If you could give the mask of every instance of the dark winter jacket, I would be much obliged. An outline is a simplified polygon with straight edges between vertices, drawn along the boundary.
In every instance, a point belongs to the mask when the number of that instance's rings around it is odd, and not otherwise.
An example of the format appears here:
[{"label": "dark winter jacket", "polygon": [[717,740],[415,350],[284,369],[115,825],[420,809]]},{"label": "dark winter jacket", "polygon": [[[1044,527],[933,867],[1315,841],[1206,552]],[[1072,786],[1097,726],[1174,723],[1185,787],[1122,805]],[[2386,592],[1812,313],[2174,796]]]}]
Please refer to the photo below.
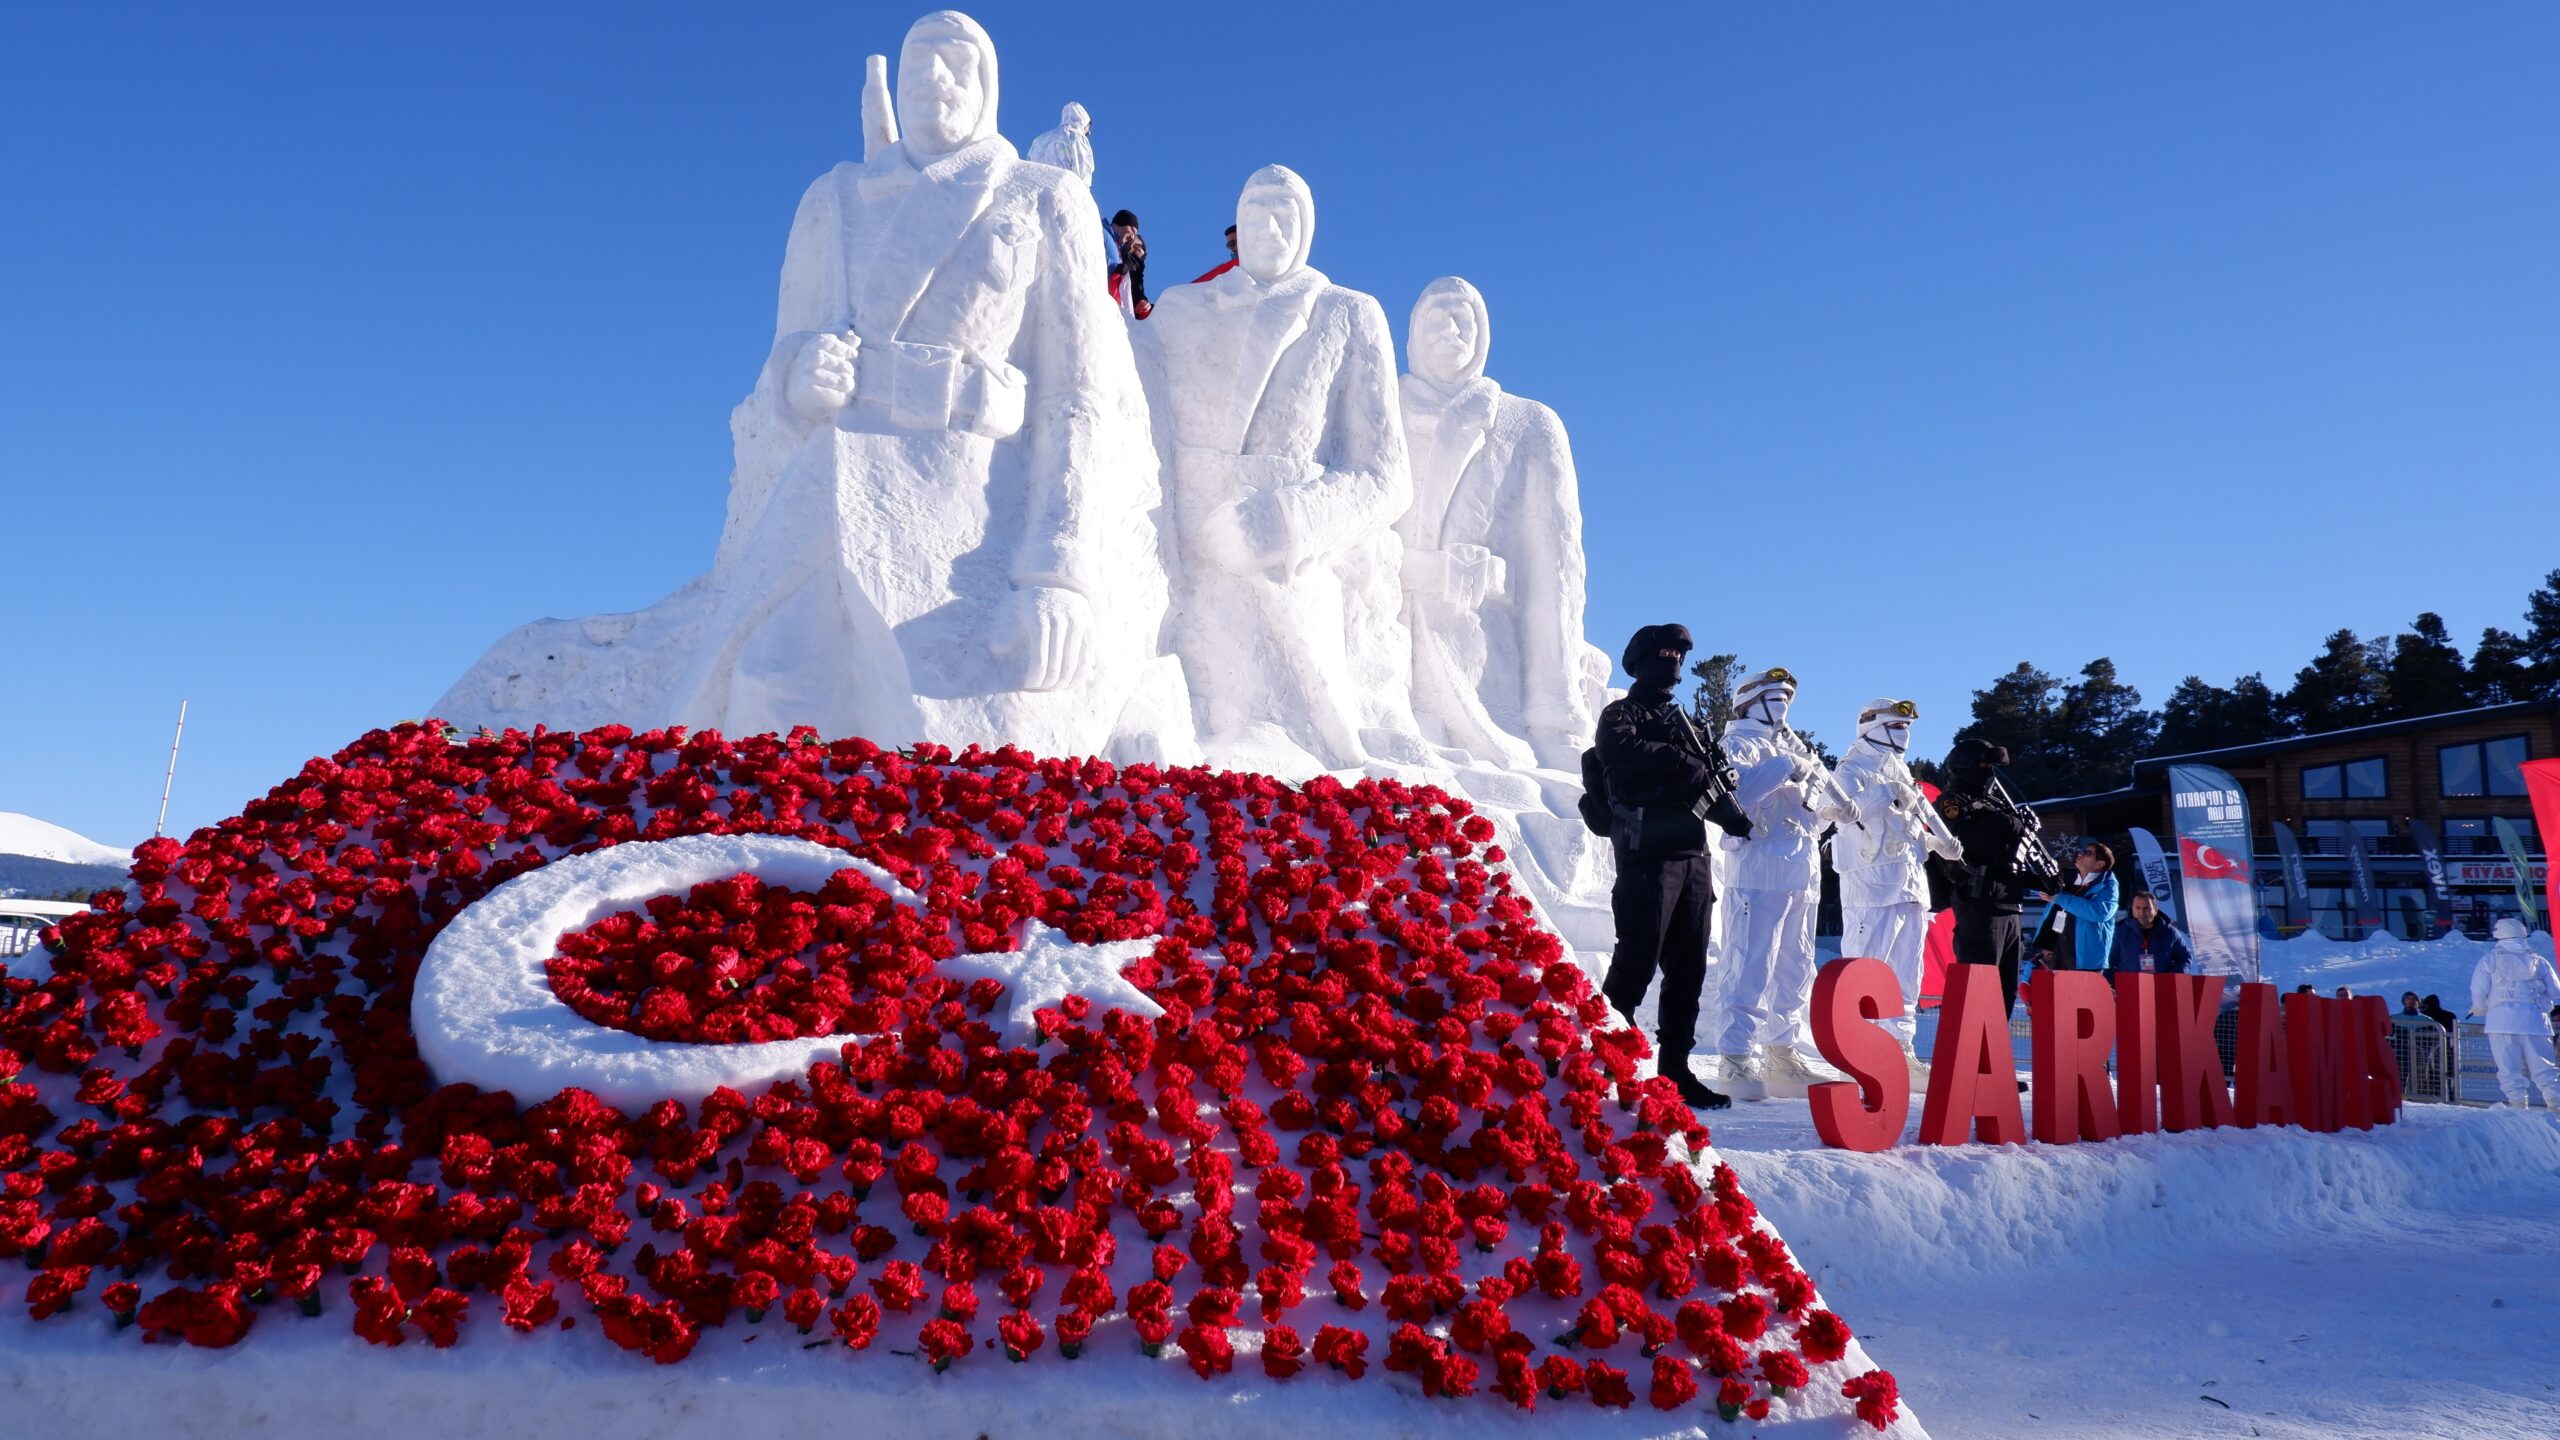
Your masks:
[{"label": "dark winter jacket", "polygon": [[[1640,853],[1648,860],[1704,853],[1708,834],[1703,823],[1688,825],[1686,819],[1710,820],[1727,831],[1746,835],[1751,827],[1731,797],[1732,770],[1719,749],[1699,732],[1670,688],[1639,684],[1626,695],[1606,706],[1598,721],[1596,744],[1614,814],[1613,837],[1623,853],[1637,851],[1637,833],[1647,836],[1675,835],[1669,842],[1646,845]],[[1677,817],[1683,822],[1668,830],[1662,821]]]},{"label": "dark winter jacket", "polygon": [[2030,832],[2013,808],[1981,792],[1950,788],[1941,792],[1938,809],[1962,847],[1967,882],[1959,884],[1959,903],[1996,914],[2019,914],[2029,886],[2015,866],[2019,842]]},{"label": "dark winter jacket", "polygon": [[2192,957],[2186,938],[2165,915],[2157,915],[2148,933],[2128,912],[2118,920],[2106,969],[2111,973],[2143,971],[2142,956],[2147,937],[2152,959],[2150,970],[2155,973],[2180,974],[2188,972]]}]

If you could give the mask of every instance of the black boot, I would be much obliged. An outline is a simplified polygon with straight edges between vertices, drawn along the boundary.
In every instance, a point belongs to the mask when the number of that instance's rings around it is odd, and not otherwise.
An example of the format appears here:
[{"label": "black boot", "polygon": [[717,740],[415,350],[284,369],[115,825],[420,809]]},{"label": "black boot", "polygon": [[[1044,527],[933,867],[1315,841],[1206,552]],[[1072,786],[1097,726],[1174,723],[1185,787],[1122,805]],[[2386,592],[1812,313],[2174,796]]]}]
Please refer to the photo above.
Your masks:
[{"label": "black boot", "polygon": [[1665,1048],[1659,1052],[1659,1073],[1673,1080],[1684,1103],[1695,1109],[1718,1110],[1729,1108],[1732,1102],[1730,1095],[1713,1089],[1697,1078],[1688,1063],[1688,1047],[1684,1046],[1676,1050]]}]

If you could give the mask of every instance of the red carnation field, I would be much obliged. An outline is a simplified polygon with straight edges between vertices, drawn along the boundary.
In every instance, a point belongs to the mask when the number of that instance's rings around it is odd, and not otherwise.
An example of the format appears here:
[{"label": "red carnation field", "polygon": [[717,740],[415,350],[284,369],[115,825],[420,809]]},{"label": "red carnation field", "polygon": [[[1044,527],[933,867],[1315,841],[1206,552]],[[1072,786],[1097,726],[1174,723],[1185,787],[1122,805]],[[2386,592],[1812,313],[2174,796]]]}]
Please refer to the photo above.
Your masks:
[{"label": "red carnation field", "polygon": [[[1852,1341],[1628,1030],[1509,884],[1488,823],[1439,790],[981,753],[887,752],[861,740],[606,730],[454,739],[436,725],[372,732],[215,827],[141,848],[128,886],[48,934],[52,962],[19,961],[0,1006],[0,1252],[25,1259],[32,1315],[110,1312],[130,1342],[257,1347],[270,1326],[344,1326],[377,1345],[449,1346],[478,1326],[542,1332],[593,1324],[622,1349],[673,1365],[722,1329],[767,1327],[801,1365],[932,1365],[949,1385],[984,1367],[1156,1356],[1221,1385],[1384,1385],[1458,1405],[1764,1416],[1897,1416],[1893,1377],[1857,1366]],[[453,919],[511,879],[601,848],[725,833],[813,840],[894,875],[904,900],[852,867],[812,889],[735,876],[634,903],[567,931],[547,965],[548,986],[583,1022],[690,1047],[847,1036],[798,1080],[621,1112],[580,1089],[524,1097],[438,1082],[412,1030],[411,994],[430,944]],[[1011,950],[1031,921],[1081,943],[1153,941],[1120,973],[1161,1015],[1067,997],[1009,1046],[1001,982],[946,973],[948,961]]]}]

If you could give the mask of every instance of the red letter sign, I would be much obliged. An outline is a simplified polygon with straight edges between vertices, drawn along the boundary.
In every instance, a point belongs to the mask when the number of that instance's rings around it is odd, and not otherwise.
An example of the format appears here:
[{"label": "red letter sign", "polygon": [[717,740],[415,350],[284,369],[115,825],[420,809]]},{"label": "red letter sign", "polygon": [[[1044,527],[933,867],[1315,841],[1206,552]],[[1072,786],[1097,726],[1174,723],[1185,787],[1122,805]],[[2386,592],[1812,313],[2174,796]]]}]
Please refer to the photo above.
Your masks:
[{"label": "red letter sign", "polygon": [[2159,1001],[2160,1073],[2164,1129],[2173,1132],[2235,1124],[2235,1110],[2219,1057],[2214,1032],[2225,976],[2163,975],[2157,977]]},{"label": "red letter sign", "polygon": [[2107,1062],[2114,1039],[2113,1001],[2103,976],[2095,972],[2042,970],[2030,978],[2026,988],[2031,1017],[2035,1139],[2048,1144],[2109,1140],[2118,1134],[2115,1100],[2109,1089]]},{"label": "red letter sign", "polygon": [[2017,1097],[2014,1065],[1996,967],[1959,963],[1948,968],[1939,1031],[1918,1139],[1924,1144],[1964,1144],[1978,1124],[1979,1137],[1988,1144],[2024,1143],[2025,1125]]},{"label": "red letter sign", "polygon": [[1857,1083],[1828,1082],[1811,1086],[1808,1093],[1816,1131],[1826,1145],[1858,1151],[1879,1151],[1895,1143],[1908,1119],[1911,1079],[1899,1043],[1876,1021],[1904,1014],[1904,1001],[1891,968],[1878,959],[1858,957],[1838,960],[1821,968],[1811,998],[1812,1032],[1822,1056]]},{"label": "red letter sign", "polygon": [[2403,1105],[2403,1088],[2391,1039],[2392,1023],[2386,1001],[2381,996],[2362,996],[2353,998],[2354,1018],[2352,1023],[2364,1037],[2366,1062],[2362,1079],[2370,1090],[2370,1114],[2375,1124],[2394,1124]]},{"label": "red letter sign", "polygon": [[2241,986],[2237,1048],[2236,1102],[2237,1122],[2243,1128],[2288,1123],[2296,1113],[2292,1096],[2291,1069],[2273,984],[2252,983]]},{"label": "red letter sign", "polygon": [[2341,1089],[2338,1070],[2340,1032],[2332,1017],[2337,1002],[2315,995],[2293,994],[2284,998],[2285,1035],[2290,1062],[2294,1123],[2317,1133],[2331,1133],[2341,1128]]},{"label": "red letter sign", "polygon": [[2159,1130],[2158,1077],[2158,975],[2144,972],[2119,972],[2116,977],[2116,1093],[2120,1131],[2127,1135],[2149,1133]]}]

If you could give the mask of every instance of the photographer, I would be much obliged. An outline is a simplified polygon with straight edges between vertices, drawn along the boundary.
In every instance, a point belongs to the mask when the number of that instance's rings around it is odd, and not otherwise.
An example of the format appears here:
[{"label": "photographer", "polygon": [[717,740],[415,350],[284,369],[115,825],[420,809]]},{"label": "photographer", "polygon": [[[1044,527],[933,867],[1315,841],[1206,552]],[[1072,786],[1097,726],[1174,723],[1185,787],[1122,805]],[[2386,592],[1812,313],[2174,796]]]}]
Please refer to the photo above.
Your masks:
[{"label": "photographer", "polygon": [[1627,695],[1604,708],[1597,727],[1595,789],[1605,793],[1618,872],[1612,897],[1617,942],[1602,990],[1612,1005],[1631,1022],[1658,969],[1664,984],[1659,1008],[1658,1067],[1691,1106],[1722,1109],[1731,1100],[1698,1080],[1689,1067],[1706,968],[1714,884],[1706,824],[1711,819],[1727,832],[1748,836],[1751,826],[1732,802],[1732,770],[1719,749],[1699,733],[1673,692],[1692,641],[1684,626],[1645,626],[1630,640],[1621,662],[1634,683]]},{"label": "photographer", "polygon": [[1957,869],[1954,944],[1958,962],[1996,966],[2002,979],[2005,1010],[2013,1016],[2023,951],[2022,902],[2028,890],[2058,887],[2059,877],[2033,874],[2021,857],[2040,824],[2033,812],[1994,793],[1998,768],[2010,760],[2006,748],[1977,739],[1965,739],[1952,748],[1946,763],[1949,779],[1937,807],[1962,847],[1965,863]]}]

